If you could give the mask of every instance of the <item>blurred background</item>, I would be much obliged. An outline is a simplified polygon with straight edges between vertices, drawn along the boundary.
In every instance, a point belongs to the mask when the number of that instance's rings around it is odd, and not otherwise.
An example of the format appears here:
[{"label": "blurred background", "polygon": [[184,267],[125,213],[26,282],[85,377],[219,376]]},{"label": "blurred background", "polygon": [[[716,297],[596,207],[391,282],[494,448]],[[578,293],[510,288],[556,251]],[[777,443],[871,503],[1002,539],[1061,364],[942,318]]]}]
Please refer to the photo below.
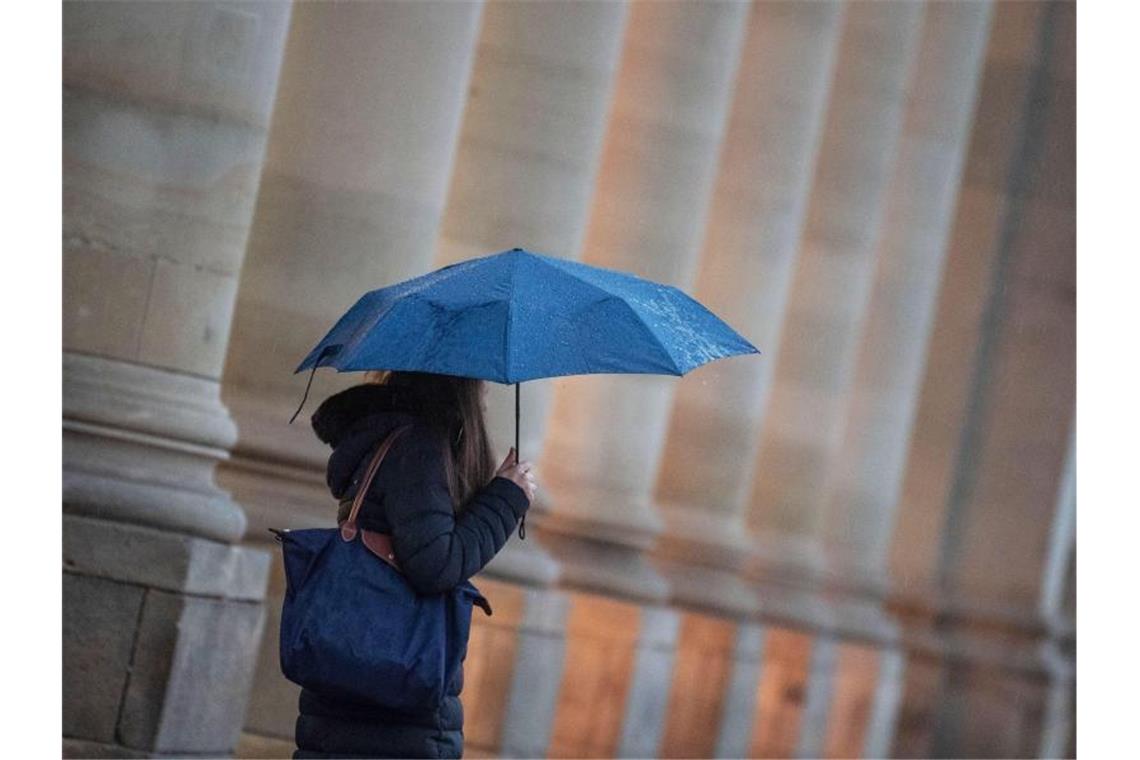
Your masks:
[{"label": "blurred background", "polygon": [[[323,484],[326,453],[304,422],[287,425],[305,384],[291,369],[359,294],[454,261],[516,247],[632,272],[681,287],[723,317],[763,352],[702,367],[684,378],[594,376],[524,383],[521,456],[537,462],[541,490],[526,541],[513,540],[477,580],[496,612],[474,620],[463,696],[469,757],[1074,757],[1075,5],[1065,2],[432,2],[64,2],[63,57],[63,754],[74,757],[290,756],[298,690],[279,675],[276,636],[284,578],[267,527],[331,526],[337,506]],[[493,386],[488,410],[500,459],[513,439],[513,388]],[[309,406],[362,377],[318,373]]]}]

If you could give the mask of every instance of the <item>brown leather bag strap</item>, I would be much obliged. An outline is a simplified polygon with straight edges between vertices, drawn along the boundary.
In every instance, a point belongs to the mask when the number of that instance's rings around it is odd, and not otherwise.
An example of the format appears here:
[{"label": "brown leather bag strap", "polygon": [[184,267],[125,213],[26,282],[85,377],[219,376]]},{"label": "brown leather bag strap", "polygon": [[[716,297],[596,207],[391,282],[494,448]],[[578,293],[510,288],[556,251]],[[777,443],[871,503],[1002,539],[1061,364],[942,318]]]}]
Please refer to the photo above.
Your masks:
[{"label": "brown leather bag strap", "polygon": [[370,463],[364,478],[357,491],[348,517],[340,527],[341,538],[345,541],[352,541],[357,536],[357,518],[365,497],[382,462],[396,439],[411,426],[407,425],[392,432],[384,441]]}]

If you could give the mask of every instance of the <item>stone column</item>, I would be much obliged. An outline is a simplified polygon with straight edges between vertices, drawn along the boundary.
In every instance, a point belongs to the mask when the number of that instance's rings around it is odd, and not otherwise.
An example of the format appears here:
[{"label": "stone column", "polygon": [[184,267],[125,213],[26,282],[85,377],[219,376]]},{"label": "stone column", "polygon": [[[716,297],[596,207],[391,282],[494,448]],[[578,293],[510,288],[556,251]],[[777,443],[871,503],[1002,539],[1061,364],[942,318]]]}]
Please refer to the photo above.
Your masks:
[{"label": "stone column", "polygon": [[826,566],[819,537],[825,513],[824,485],[833,456],[838,447],[846,397],[851,382],[858,338],[873,280],[877,249],[890,179],[900,147],[899,141],[925,7],[919,4],[862,3],[848,6],[796,272],[793,278],[757,459],[750,523],[760,533],[755,563],[758,574],[770,582],[763,597],[766,612],[830,628],[828,607],[817,599],[782,593],[771,582],[784,578],[794,584],[809,583]]},{"label": "stone column", "polygon": [[[300,399],[307,378],[291,374],[298,362],[360,294],[431,269],[477,38],[481,4],[465,2],[342,2],[298,4],[294,11],[258,201],[234,317],[234,335],[226,361],[223,392],[241,431],[232,459],[219,475],[250,510],[250,540],[268,540],[266,528],[332,525],[337,508],[325,485],[324,472],[329,450],[316,439],[308,423],[310,413],[329,393],[363,381],[360,373],[317,372],[308,407],[292,426],[287,423]],[[270,618],[247,726],[251,734],[291,738],[297,691],[281,676],[276,657],[276,617]],[[275,596],[269,608],[275,617],[281,602]],[[280,577],[274,578],[275,594],[284,592]]]},{"label": "stone column", "polygon": [[1052,552],[1058,489],[1063,485],[1075,384],[1075,107],[1074,8],[1061,4],[997,4],[979,103],[980,118],[976,121],[955,233],[949,255],[914,433],[892,553],[895,606],[906,627],[906,646],[922,654],[938,677],[925,684],[908,678],[905,703],[917,706],[907,723],[934,726],[927,736],[915,732],[897,752],[962,756],[1028,755],[1040,751],[1055,684],[1064,680],[1073,661],[1066,635],[1053,627],[1041,604],[1058,552]]},{"label": "stone column", "polygon": [[[607,115],[617,71],[627,12],[625,2],[583,3],[572,0],[539,3],[500,2],[486,6],[436,260],[435,267],[515,247],[570,259],[578,258],[598,168]],[[529,583],[551,583],[557,576],[557,566],[534,539],[509,543],[488,568],[488,573]],[[521,385],[520,455],[532,461],[540,460],[552,392],[550,381],[535,381]],[[500,460],[515,443],[515,386],[488,383],[488,429]],[[533,524],[547,506],[541,495],[529,519]]]},{"label": "stone column", "polygon": [[929,6],[895,164],[887,196],[884,222],[877,246],[877,265],[849,397],[841,447],[829,468],[823,533],[832,583],[881,595],[886,589],[886,562],[928,343],[935,312],[945,253],[948,247],[987,40],[991,6],[987,3],[936,3]]},{"label": "stone column", "polygon": [[[589,3],[561,0],[542,3],[496,2],[486,5],[440,237],[435,267],[517,246],[567,259],[578,258],[597,172],[608,111],[616,77],[627,15],[625,2]],[[510,541],[485,570],[485,575],[529,586],[519,596],[523,610],[497,635],[514,638],[509,664],[482,651],[484,672],[506,673],[502,681],[485,684],[502,698],[475,691],[466,705],[494,729],[483,734],[484,747],[511,756],[545,756],[554,722],[565,657],[568,594],[550,587],[558,578],[558,566],[532,531],[525,541]],[[521,385],[520,455],[532,461],[540,460],[552,392],[551,382],[540,380]],[[488,383],[487,424],[498,462],[515,442],[515,387]],[[528,526],[538,525],[548,504],[541,490],[528,517]]]},{"label": "stone column", "polygon": [[[749,6],[735,2],[675,3],[638,2],[632,7],[613,107],[582,258],[588,263],[610,267],[686,288],[692,284]],[[645,561],[641,553],[650,546],[663,525],[650,503],[674,380],[644,376],[606,375],[557,380],[549,440],[540,466],[555,509],[542,523],[544,539],[562,563],[565,583],[639,600],[662,601],[668,597],[668,585]]]},{"label": "stone column", "polygon": [[655,491],[667,525],[657,547],[658,566],[672,584],[674,598],[688,605],[741,615],[756,611],[755,591],[736,576],[753,548],[744,523],[764,408],[796,255],[835,62],[843,9],[839,3],[759,3],[753,5],[693,295],[749,338],[762,352],[761,356],[714,362],[679,380]]},{"label": "stone column", "polygon": [[235,441],[235,427],[219,397],[219,384],[291,9],[290,3],[86,2],[64,6],[63,47],[64,289],[63,386],[63,730],[65,755],[229,754],[237,743],[261,630],[268,555],[234,546],[245,530],[244,511],[214,483],[214,468]]}]

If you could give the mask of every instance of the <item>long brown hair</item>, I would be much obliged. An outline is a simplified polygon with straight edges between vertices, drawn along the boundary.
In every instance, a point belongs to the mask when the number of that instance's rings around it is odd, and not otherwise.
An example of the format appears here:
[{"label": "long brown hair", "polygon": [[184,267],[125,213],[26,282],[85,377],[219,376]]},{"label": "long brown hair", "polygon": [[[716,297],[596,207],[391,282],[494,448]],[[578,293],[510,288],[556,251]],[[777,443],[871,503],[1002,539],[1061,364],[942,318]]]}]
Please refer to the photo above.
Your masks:
[{"label": "long brown hair", "polygon": [[455,512],[460,512],[474,493],[484,486],[494,477],[495,465],[483,414],[483,381],[470,378],[418,372],[383,371],[366,373],[365,381],[389,385],[410,387],[431,406],[434,413],[432,421],[440,434],[449,492]]}]

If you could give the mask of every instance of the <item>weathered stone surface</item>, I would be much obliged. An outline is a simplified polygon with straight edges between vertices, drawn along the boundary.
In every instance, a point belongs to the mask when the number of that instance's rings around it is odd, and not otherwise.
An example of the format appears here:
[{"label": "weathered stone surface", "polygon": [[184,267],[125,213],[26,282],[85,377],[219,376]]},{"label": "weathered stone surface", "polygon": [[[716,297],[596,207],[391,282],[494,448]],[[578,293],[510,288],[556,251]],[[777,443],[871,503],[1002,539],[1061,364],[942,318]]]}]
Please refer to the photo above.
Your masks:
[{"label": "weathered stone surface", "polygon": [[65,736],[105,742],[113,742],[119,709],[131,664],[132,645],[145,589],[104,579],[63,573],[63,635],[62,658],[65,677],[63,692],[62,725]]},{"label": "weathered stone surface", "polygon": [[134,664],[124,703],[120,735],[126,745],[161,752],[209,752],[228,755],[237,744],[245,713],[245,707],[264,618],[260,604],[191,597],[149,590],[139,624]]},{"label": "weathered stone surface", "polygon": [[63,554],[65,567],[74,572],[171,591],[196,595],[255,601],[264,597],[271,556],[267,551],[229,545],[156,529],[72,515],[64,515]]}]

